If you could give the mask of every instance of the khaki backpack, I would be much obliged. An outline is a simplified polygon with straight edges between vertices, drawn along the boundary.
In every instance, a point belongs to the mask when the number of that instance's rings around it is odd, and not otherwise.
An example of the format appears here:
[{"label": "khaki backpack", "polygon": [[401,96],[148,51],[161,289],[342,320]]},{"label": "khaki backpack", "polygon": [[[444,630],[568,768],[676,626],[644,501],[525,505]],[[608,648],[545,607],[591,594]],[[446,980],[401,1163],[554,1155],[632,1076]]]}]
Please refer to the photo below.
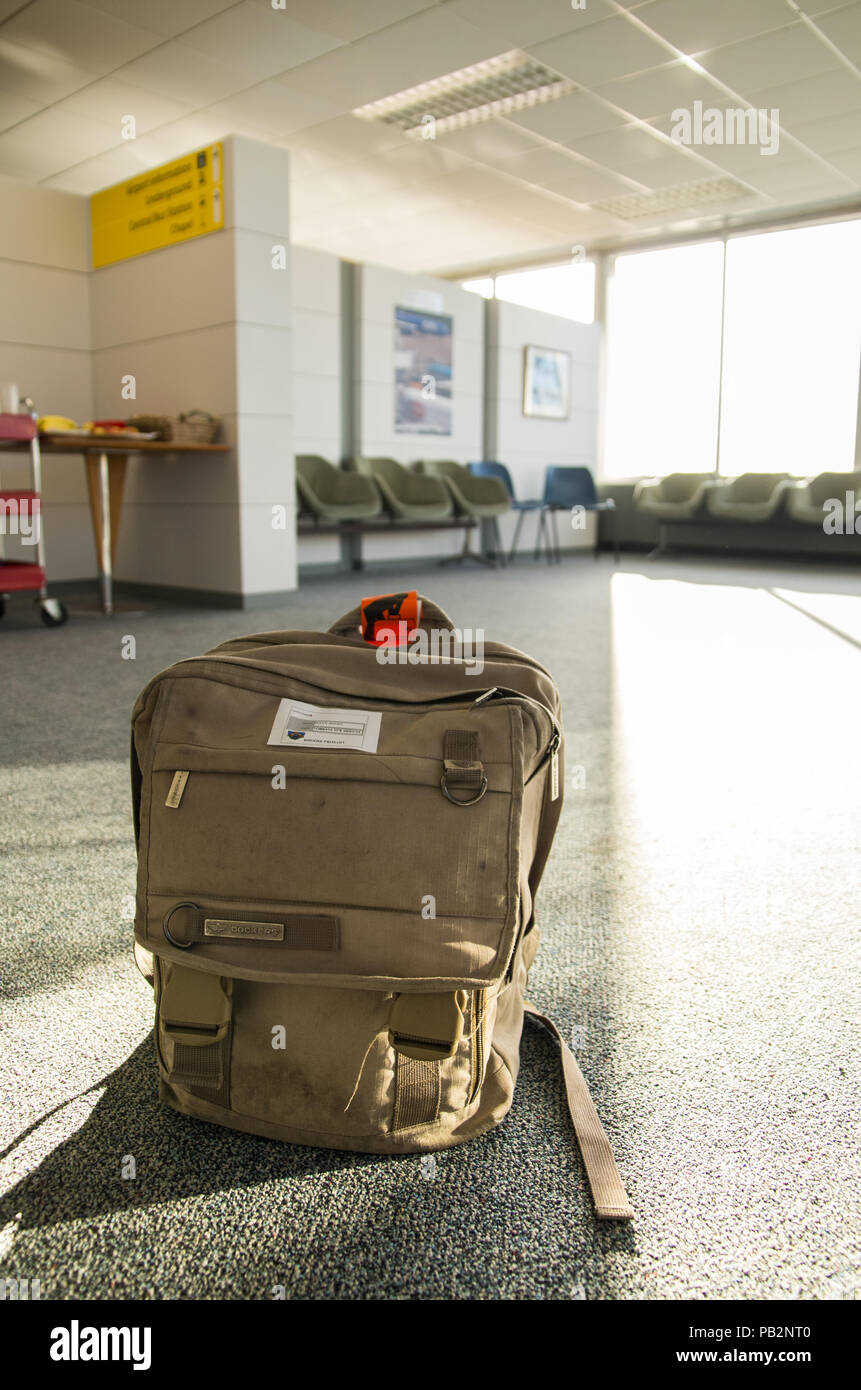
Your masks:
[{"label": "khaki backpack", "polygon": [[[138,864],[135,953],[154,988],[160,1096],[178,1111],[239,1130],[304,1145],[390,1154],[427,1151],[463,1142],[500,1123],[511,1105],[518,1067],[527,977],[539,940],[533,905],[562,805],[562,734],[559,696],[551,676],[538,663],[503,643],[484,643],[482,663],[372,645],[361,636],[359,607],[325,633],[285,631],[240,638],[172,666],[148,683],[134,709],[131,765]],[[537,1015],[559,1039],[571,1112],[599,1216],[624,1220],[633,1215],[577,1062],[549,1021]],[[421,630],[427,638],[451,636],[452,623],[440,609],[423,599]]]}]

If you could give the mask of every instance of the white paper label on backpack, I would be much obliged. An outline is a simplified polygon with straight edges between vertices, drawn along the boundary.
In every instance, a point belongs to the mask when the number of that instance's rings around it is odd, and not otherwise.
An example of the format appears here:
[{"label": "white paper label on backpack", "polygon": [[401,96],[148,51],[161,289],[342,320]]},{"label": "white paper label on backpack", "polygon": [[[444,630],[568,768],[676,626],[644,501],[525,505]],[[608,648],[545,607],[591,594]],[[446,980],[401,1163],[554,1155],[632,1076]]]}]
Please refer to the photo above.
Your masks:
[{"label": "white paper label on backpack", "polygon": [[381,723],[381,713],[354,709],[335,709],[318,707],[284,698],[280,703],[267,745],[292,746],[300,748],[344,749],[376,753]]}]

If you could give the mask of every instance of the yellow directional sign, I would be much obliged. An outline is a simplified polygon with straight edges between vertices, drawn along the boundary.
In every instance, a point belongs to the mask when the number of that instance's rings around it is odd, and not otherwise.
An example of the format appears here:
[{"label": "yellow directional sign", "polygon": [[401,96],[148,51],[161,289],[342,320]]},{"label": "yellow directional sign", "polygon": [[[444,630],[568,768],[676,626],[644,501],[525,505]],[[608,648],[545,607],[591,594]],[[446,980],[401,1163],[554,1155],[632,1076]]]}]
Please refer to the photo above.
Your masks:
[{"label": "yellow directional sign", "polygon": [[216,142],[91,196],[92,257],[94,269],[222,229],[224,216],[222,144]]}]

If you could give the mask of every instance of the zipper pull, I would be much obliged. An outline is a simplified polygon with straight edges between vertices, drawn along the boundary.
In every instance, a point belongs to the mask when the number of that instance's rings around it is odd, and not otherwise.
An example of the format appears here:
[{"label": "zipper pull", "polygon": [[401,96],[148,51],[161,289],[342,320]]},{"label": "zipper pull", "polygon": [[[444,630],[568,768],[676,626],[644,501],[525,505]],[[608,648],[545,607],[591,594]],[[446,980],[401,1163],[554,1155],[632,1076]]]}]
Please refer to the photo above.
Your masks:
[{"label": "zipper pull", "polygon": [[498,687],[494,687],[486,691],[473,702],[473,708],[474,708],[495,697],[500,693]]},{"label": "zipper pull", "polygon": [[165,803],[165,807],[178,808],[181,802],[182,798],[189,775],[189,772],[185,770],[175,772]]},{"label": "zipper pull", "polygon": [[558,732],[554,734],[551,755],[550,778],[550,798],[552,802],[558,799],[560,790],[559,783],[559,756],[558,749],[560,740]]}]

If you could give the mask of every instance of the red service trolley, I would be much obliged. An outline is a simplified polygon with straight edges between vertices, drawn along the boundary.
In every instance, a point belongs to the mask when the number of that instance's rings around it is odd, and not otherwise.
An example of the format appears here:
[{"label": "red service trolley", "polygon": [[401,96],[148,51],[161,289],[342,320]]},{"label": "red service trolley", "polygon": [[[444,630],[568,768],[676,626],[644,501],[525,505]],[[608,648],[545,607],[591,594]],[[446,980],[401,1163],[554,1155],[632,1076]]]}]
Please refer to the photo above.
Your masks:
[{"label": "red service trolley", "polygon": [[[41,462],[36,411],[31,408],[30,413],[0,414],[0,448],[29,446],[30,462],[30,489],[4,489],[0,484],[0,617],[4,616],[7,597],[14,593],[31,592],[36,594],[43,622],[48,626],[60,626],[67,620],[67,613],[63,604],[48,595],[45,565],[45,553],[41,511]],[[23,545],[32,545],[36,560],[30,562],[3,559],[5,538],[11,535],[19,536]]]}]

